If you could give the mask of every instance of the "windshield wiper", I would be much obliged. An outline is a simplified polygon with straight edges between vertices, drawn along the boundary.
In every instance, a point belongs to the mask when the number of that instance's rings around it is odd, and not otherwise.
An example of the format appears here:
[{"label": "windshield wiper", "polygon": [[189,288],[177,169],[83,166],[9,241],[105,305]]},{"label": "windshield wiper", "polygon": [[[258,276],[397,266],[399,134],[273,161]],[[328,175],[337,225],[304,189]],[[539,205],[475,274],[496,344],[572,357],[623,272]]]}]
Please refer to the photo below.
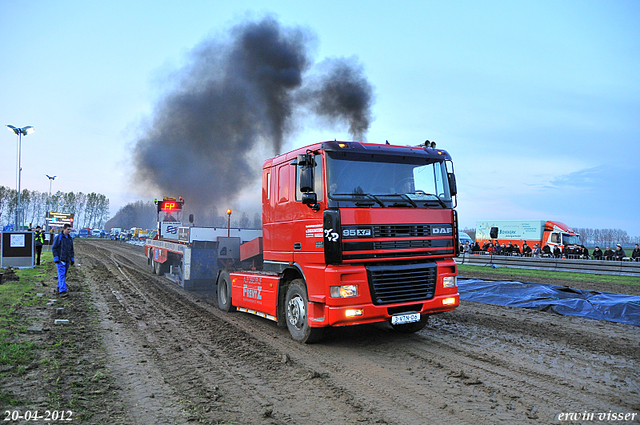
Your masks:
[{"label": "windshield wiper", "polygon": [[[422,195],[433,196],[442,207],[446,209],[447,207],[446,203],[437,195],[435,194],[420,192],[416,192]],[[428,202],[428,201],[423,203],[424,206],[427,206]]]},{"label": "windshield wiper", "polygon": [[366,197],[372,199],[381,206],[384,207],[385,207],[385,204],[379,199],[374,195],[370,194],[365,194]]},{"label": "windshield wiper", "polygon": [[402,198],[409,202],[414,208],[417,208],[417,204],[412,200],[405,194],[400,194]]},{"label": "windshield wiper", "polygon": [[[358,193],[333,193],[328,195],[331,199],[340,200],[353,200],[357,206],[371,206],[375,203],[379,204],[382,207],[387,207],[384,203],[374,195],[370,194]],[[368,202],[364,200],[371,200]],[[346,196],[349,199],[345,199]]]}]

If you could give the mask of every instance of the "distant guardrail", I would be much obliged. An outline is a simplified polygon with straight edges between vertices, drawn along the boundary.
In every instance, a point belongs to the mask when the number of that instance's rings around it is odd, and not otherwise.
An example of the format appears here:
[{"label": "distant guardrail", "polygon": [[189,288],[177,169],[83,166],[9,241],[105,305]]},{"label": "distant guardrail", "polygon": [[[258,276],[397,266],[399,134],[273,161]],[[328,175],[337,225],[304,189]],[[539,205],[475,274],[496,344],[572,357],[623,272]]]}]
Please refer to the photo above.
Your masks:
[{"label": "distant guardrail", "polygon": [[470,255],[466,254],[455,258],[457,264],[464,264],[490,266],[494,265],[498,267],[534,269],[539,270],[550,270],[559,271],[614,275],[640,277],[640,262],[575,259],[550,258],[519,257],[495,255]]}]

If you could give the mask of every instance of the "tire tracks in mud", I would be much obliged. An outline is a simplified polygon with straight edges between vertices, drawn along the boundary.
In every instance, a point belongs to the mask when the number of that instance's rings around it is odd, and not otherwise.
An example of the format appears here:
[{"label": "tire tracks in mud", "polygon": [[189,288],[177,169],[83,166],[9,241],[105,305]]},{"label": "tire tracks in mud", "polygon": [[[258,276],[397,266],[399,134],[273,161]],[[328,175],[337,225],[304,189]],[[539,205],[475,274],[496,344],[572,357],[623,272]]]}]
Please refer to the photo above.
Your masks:
[{"label": "tire tracks in mud", "polygon": [[638,354],[631,349],[640,345],[638,328],[553,315],[525,310],[467,303],[455,311],[438,316],[425,329],[414,335],[397,334],[382,324],[333,329],[325,343],[303,346],[289,339],[287,331],[264,319],[239,313],[227,314],[216,309],[209,294],[187,292],[167,279],[150,274],[140,247],[100,241],[79,243],[90,287],[105,304],[99,311],[106,323],[116,323],[121,341],[115,345],[131,358],[124,360],[113,353],[115,369],[121,375],[133,366],[139,373],[122,377],[124,394],[138,423],[150,423],[144,416],[153,411],[157,423],[182,423],[196,419],[208,422],[257,423],[378,423],[401,424],[428,423],[551,423],[560,412],[604,411],[640,412]]},{"label": "tire tracks in mud", "polygon": [[[132,344],[141,346],[151,361],[144,367],[162,376],[163,382],[158,390],[173,408],[178,403],[180,408],[164,413],[164,417],[153,418],[158,423],[180,423],[180,419],[205,420],[213,423],[229,421],[237,423],[376,423],[378,417],[368,417],[340,397],[336,397],[333,388],[328,388],[308,370],[297,366],[288,358],[252,337],[244,331],[212,314],[213,306],[192,300],[179,293],[180,289],[169,281],[140,270],[140,264],[110,253],[98,243],[86,243],[83,266],[90,280],[94,281],[92,288],[101,292],[111,314],[127,328]],[[145,388],[124,395],[125,399],[148,393],[152,389]],[[140,422],[144,424],[148,409],[132,413]],[[130,388],[134,385],[145,387],[152,382],[125,383],[123,387]],[[133,406],[146,402],[148,398],[141,397]]]}]

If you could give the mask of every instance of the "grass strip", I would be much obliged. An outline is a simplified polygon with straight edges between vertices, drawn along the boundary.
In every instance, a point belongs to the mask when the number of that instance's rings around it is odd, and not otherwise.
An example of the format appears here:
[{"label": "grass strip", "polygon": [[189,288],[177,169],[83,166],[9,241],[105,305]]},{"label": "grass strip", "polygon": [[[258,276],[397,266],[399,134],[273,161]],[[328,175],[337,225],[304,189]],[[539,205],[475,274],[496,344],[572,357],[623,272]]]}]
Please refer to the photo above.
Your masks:
[{"label": "grass strip", "polygon": [[[43,306],[49,301],[41,284],[52,272],[52,266],[47,267],[43,265],[32,268],[14,269],[19,280],[6,281],[0,287],[0,379],[10,376],[20,376],[26,372],[26,367],[37,358],[36,351],[41,347],[30,341],[25,341],[22,336],[33,323],[24,313],[24,308]],[[0,391],[0,405],[7,406],[16,406],[25,402],[14,395]],[[52,262],[53,258],[50,251],[43,251],[41,261],[44,265],[46,261]]]},{"label": "grass strip", "polygon": [[585,273],[526,269],[519,269],[502,267],[494,268],[476,265],[458,265],[458,275],[463,276],[467,273],[479,273],[495,275],[495,279],[501,279],[507,276],[511,276],[516,275],[523,278],[557,279],[570,281],[600,283],[635,285],[640,285],[640,278],[628,276],[605,275]]}]

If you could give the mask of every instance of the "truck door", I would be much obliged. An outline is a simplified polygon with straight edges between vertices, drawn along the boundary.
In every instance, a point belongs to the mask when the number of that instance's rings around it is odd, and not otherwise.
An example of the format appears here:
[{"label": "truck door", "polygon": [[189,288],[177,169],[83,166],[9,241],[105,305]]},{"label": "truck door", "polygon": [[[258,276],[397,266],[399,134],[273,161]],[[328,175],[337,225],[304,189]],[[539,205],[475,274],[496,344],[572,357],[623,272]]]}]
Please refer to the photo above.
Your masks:
[{"label": "truck door", "polygon": [[[293,257],[292,226],[292,220],[294,216],[294,212],[292,206],[293,196],[293,174],[295,167],[290,165],[289,161],[275,165],[271,170],[271,196],[270,203],[272,207],[271,214],[271,222],[263,228],[268,232],[264,237],[269,239],[268,250],[271,251],[270,259],[277,261],[292,261]],[[265,254],[267,249],[265,246]]]},{"label": "truck door", "polygon": [[[322,208],[315,210],[306,205],[302,204],[303,193],[300,189],[300,178],[302,166],[298,164],[295,168],[296,175],[295,184],[295,210],[299,212],[296,216],[293,226],[294,242],[298,244],[294,252],[294,261],[301,263],[311,263],[324,264],[324,256],[323,239],[324,241]],[[316,195],[317,204],[322,204],[324,200],[323,156],[317,153],[314,157],[315,164],[313,171],[313,191]]]}]

